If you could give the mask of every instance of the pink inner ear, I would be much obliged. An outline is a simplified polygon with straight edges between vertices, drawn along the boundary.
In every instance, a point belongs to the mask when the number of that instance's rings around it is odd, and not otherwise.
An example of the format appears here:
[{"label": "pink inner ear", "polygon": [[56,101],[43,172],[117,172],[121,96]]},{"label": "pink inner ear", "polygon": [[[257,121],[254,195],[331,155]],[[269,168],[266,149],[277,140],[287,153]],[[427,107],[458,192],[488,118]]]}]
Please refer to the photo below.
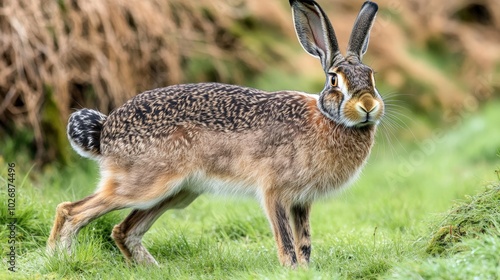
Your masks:
[{"label": "pink inner ear", "polygon": [[323,30],[324,28],[321,21],[321,13],[317,10],[316,13],[317,17],[309,17],[309,25],[311,30],[314,37],[314,41],[316,44],[325,55],[326,53],[327,47],[328,45],[326,41],[325,43],[325,38],[324,34],[327,30]]},{"label": "pink inner ear", "polygon": [[323,28],[323,24],[321,22],[321,15],[318,11],[314,11],[316,15],[315,17],[309,17],[306,19],[308,24],[311,31],[312,38],[311,42],[315,42],[313,43],[316,44],[316,47],[312,46],[315,50],[316,48],[318,52],[318,56],[326,54],[326,50],[328,45],[326,41],[325,40],[324,32]]}]

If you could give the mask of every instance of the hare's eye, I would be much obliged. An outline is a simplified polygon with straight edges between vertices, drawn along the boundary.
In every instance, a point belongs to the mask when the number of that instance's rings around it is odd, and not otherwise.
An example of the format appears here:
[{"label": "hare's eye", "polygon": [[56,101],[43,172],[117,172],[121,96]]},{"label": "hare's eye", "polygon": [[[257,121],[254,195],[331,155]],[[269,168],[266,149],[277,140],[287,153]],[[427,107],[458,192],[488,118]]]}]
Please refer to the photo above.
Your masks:
[{"label": "hare's eye", "polygon": [[337,75],[333,73],[332,75],[331,73],[330,81],[330,85],[333,87],[337,87],[338,85],[338,79]]}]

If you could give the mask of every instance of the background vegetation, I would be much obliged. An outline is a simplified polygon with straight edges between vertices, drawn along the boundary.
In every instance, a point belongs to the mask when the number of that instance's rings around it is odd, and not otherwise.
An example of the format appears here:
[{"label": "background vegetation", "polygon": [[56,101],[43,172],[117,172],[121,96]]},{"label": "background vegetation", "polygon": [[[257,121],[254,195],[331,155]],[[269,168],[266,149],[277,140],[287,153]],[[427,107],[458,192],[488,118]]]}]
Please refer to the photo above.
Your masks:
[{"label": "background vegetation", "polygon": [[[80,199],[93,191],[98,175],[96,163],[78,157],[69,148],[65,134],[68,113],[83,107],[96,108],[107,113],[141,91],[182,82],[214,81],[240,84],[268,90],[293,89],[319,93],[324,81],[318,61],[303,52],[296,40],[287,1],[250,0],[186,1],[118,1],[20,0],[1,2],[0,7],[0,39],[0,179],[5,186],[8,178],[7,163],[16,162],[19,273],[13,274],[7,271],[3,252],[0,278],[146,278],[246,278],[307,279],[311,278],[468,279],[474,277],[493,279],[500,277],[499,184],[500,120],[500,13],[496,0],[410,1],[379,0],[380,11],[373,29],[368,53],[364,61],[377,71],[377,86],[387,102],[388,114],[381,127],[373,154],[360,180],[354,187],[334,198],[315,204],[313,211],[313,255],[310,269],[293,271],[279,267],[274,242],[264,216],[255,201],[203,196],[185,210],[167,212],[145,237],[146,245],[161,264],[161,268],[146,268],[127,265],[109,237],[111,227],[127,214],[126,210],[106,215],[83,230],[74,256],[48,257],[44,250],[56,205],[63,201]],[[342,47],[347,43],[352,24],[363,1],[318,1],[327,10]],[[1,188],[1,225],[7,224],[6,189]],[[4,226],[0,230],[0,246],[6,251],[7,231]]]}]

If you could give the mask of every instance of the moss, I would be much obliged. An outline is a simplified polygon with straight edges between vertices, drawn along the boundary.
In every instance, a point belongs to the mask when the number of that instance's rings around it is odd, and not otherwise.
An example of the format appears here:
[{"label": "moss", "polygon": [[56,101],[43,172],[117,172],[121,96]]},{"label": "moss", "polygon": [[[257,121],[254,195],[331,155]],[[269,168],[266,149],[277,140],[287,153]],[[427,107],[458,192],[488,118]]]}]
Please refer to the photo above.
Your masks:
[{"label": "moss", "polygon": [[492,234],[500,237],[500,183],[495,184],[487,187],[485,192],[468,198],[463,202],[451,209],[432,234],[431,239],[425,251],[431,254],[442,254],[448,252],[450,248],[454,247],[465,238],[474,238],[483,234]]}]

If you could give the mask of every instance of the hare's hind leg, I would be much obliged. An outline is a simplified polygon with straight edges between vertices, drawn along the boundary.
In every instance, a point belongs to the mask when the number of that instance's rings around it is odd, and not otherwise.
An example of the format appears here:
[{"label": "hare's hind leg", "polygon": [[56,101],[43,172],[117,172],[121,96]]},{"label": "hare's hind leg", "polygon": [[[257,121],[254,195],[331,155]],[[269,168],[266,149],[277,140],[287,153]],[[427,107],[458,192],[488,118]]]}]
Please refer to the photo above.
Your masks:
[{"label": "hare's hind leg", "polygon": [[169,193],[174,193],[176,187],[181,180],[181,176],[168,174],[153,174],[149,177],[154,178],[151,183],[139,189],[138,186],[137,178],[141,179],[143,176],[135,176],[139,172],[126,172],[118,167],[105,165],[103,174],[105,174],[99,185],[99,189],[93,194],[82,200],[75,202],[66,202],[59,204],[56,210],[56,215],[53,227],[47,243],[48,251],[53,251],[57,247],[61,247],[70,251],[72,240],[77,234],[80,229],[91,221],[111,211],[130,207],[139,208],[151,205],[156,205],[165,198],[170,196]]},{"label": "hare's hind leg", "polygon": [[112,236],[116,244],[127,259],[142,264],[158,264],[154,258],[142,244],[141,240],[143,236],[149,229],[152,225],[166,210],[176,208],[183,208],[185,207],[195,200],[198,195],[187,191],[180,191],[179,193],[165,199],[153,207],[145,210],[136,209],[131,212],[127,218],[113,228]]},{"label": "hare's hind leg", "polygon": [[292,206],[291,211],[291,216],[293,227],[293,232],[295,244],[295,251],[298,258],[299,264],[303,265],[307,265],[309,262],[311,251],[311,237],[310,232],[309,217],[311,206],[309,203],[304,205],[296,205]]},{"label": "hare's hind leg", "polygon": [[[93,194],[79,201],[73,202],[64,202],[59,204],[56,209],[56,215],[52,229],[47,244],[48,251],[54,251],[58,246],[69,251],[70,252],[72,240],[76,235],[80,229],[91,221],[113,210],[125,207],[124,202],[112,196],[107,192],[101,191]],[[104,181],[102,185],[115,185],[114,181],[110,180]]]}]

